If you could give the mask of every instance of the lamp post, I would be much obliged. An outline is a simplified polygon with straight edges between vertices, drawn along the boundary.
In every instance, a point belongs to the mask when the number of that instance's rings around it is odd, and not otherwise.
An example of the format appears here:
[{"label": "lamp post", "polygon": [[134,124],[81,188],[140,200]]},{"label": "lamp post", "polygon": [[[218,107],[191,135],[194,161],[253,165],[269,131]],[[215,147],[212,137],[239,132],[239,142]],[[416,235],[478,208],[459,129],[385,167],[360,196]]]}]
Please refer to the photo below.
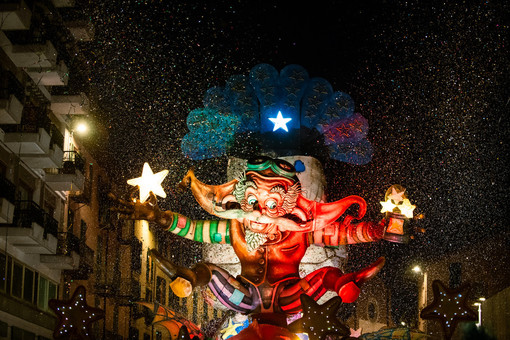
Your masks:
[{"label": "lamp post", "polygon": [[418,329],[421,331],[426,333],[426,321],[420,317],[420,312],[427,304],[427,282],[428,278],[427,276],[427,272],[422,271],[421,267],[417,266],[416,266],[412,268],[413,272],[417,273],[418,274],[422,274],[423,278],[423,280],[421,280],[419,291],[418,300]]},{"label": "lamp post", "polygon": [[482,302],[486,300],[484,297],[480,297],[478,302],[474,303],[474,305],[478,307],[478,321],[476,324],[479,329],[482,325]]}]

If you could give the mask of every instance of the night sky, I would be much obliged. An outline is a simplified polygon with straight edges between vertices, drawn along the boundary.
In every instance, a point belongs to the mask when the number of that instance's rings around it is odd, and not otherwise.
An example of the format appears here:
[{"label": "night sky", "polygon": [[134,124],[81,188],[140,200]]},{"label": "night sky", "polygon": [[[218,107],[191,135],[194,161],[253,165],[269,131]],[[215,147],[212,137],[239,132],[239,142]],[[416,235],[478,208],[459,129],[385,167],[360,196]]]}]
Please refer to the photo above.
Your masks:
[{"label": "night sky", "polygon": [[208,183],[223,183],[227,157],[197,162],[185,158],[180,149],[181,138],[188,132],[185,119],[189,111],[202,106],[203,93],[212,86],[223,86],[230,75],[245,74],[258,63],[269,63],[279,70],[290,64],[301,64],[311,76],[328,79],[334,90],[348,93],[355,100],[356,110],[369,120],[369,138],[374,148],[374,157],[368,165],[358,166],[322,159],[328,179],[329,200],[356,194],[365,198],[369,204],[368,219],[381,219],[379,202],[390,185],[400,184],[406,187],[411,202],[417,205],[415,213],[424,213],[425,219],[412,222],[428,231],[407,245],[385,243],[350,247],[352,267],[370,262],[382,254],[388,257],[388,268],[402,268],[414,261],[479,241],[486,237],[508,232],[507,204],[509,196],[508,159],[509,106],[508,81],[508,21],[503,20],[509,13],[508,1],[371,1],[308,1],[303,5],[270,1],[160,1],[94,1],[91,5],[81,4],[90,14],[96,30],[95,41],[83,44],[90,73],[89,84],[91,95],[97,104],[93,113],[109,132],[108,163],[116,180],[120,182],[139,175],[144,161],[148,161],[154,170],[169,169],[171,173],[164,182],[169,197],[161,206],[195,217],[205,217],[189,194],[181,194],[173,190],[189,167],[195,166],[197,177]]}]

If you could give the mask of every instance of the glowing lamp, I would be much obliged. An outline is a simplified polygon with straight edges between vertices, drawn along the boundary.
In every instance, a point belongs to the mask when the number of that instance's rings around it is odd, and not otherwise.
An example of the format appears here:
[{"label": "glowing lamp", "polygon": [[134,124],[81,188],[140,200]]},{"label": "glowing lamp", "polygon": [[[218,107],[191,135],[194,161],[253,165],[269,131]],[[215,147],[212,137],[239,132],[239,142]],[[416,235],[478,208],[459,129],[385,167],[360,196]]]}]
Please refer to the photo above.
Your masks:
[{"label": "glowing lamp", "polygon": [[77,123],[74,130],[78,133],[80,134],[84,134],[88,131],[88,127],[86,123],[84,122],[81,122]]},{"label": "glowing lamp", "polygon": [[418,266],[414,266],[412,270],[417,273],[420,273],[421,272],[421,268]]},{"label": "glowing lamp", "polygon": [[288,122],[292,120],[292,118],[283,118],[281,111],[279,111],[276,118],[269,118],[270,121],[274,123],[274,126],[273,131],[275,131],[281,128],[287,132],[288,132],[288,129],[286,125]]},{"label": "glowing lamp", "polygon": [[130,185],[134,186],[138,186],[140,191],[140,200],[143,204],[149,197],[151,192],[160,197],[166,198],[166,194],[163,189],[161,185],[162,182],[167,175],[169,170],[164,170],[154,174],[151,169],[148,163],[146,161],[143,167],[142,176],[137,178],[130,179],[126,182]]},{"label": "glowing lamp", "polygon": [[385,237],[386,240],[394,242],[403,242],[407,240],[404,230],[404,225],[406,220],[413,217],[413,210],[417,207],[411,204],[405,193],[406,189],[399,185],[392,185],[386,192],[385,197],[385,201],[379,203],[382,205],[381,213],[385,213],[386,217],[389,221],[388,226],[386,230]]}]

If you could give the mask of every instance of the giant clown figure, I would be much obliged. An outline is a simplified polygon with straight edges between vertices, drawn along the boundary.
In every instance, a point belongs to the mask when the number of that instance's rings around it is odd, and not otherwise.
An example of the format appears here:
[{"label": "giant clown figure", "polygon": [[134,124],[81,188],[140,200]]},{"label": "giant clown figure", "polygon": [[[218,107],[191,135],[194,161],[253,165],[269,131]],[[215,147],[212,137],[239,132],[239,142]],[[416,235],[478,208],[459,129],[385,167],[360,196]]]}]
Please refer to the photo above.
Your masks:
[{"label": "giant clown figure", "polygon": [[[119,210],[123,218],[148,220],[175,234],[198,242],[231,244],[241,263],[241,273],[236,279],[226,271],[212,263],[200,263],[190,269],[175,265],[153,250],[151,255],[164,271],[178,283],[171,286],[175,294],[182,297],[189,295],[194,287],[205,285],[224,306],[236,312],[249,315],[260,324],[284,324],[285,317],[302,311],[300,296],[305,294],[317,301],[326,291],[334,291],[346,303],[354,302],[359,295],[361,284],[378,273],[384,264],[384,258],[380,258],[370,266],[358,272],[345,274],[337,267],[323,267],[312,272],[305,277],[299,277],[299,265],[308,247],[312,244],[334,246],[381,240],[384,236],[388,221],[383,219],[380,223],[354,221],[362,219],[366,211],[366,202],[359,196],[350,196],[335,202],[323,203],[306,199],[300,192],[301,188],[294,166],[286,161],[262,156],[248,160],[245,171],[239,178],[218,186],[208,185],[197,180],[191,169],[180,184],[190,187],[195,198],[202,208],[221,219],[207,221],[195,220],[171,211],[160,211],[153,195],[148,202],[131,202],[120,200],[122,206]],[[343,216],[347,209],[354,204],[359,206],[357,216]]]}]

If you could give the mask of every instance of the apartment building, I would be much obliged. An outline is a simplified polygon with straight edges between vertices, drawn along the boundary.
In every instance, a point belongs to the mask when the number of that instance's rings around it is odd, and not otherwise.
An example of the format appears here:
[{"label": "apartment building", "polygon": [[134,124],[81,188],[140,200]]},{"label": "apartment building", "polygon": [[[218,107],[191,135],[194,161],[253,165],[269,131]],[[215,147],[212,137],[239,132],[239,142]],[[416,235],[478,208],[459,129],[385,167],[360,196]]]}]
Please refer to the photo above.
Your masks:
[{"label": "apartment building", "polygon": [[86,287],[88,304],[105,310],[107,316],[93,326],[97,338],[128,338],[132,301],[138,299],[136,285],[124,280],[131,277],[121,275],[120,260],[125,253],[124,248],[137,248],[132,239],[123,239],[117,236],[118,225],[110,219],[107,195],[112,188],[104,170],[80,140],[77,127],[79,122],[89,118],[91,107],[82,78],[86,70],[81,68],[80,46],[93,38],[93,28],[80,11],[72,8],[74,1],[3,1],[0,5],[0,339],[51,339],[57,318],[48,306],[49,299],[68,299],[79,284]]}]

